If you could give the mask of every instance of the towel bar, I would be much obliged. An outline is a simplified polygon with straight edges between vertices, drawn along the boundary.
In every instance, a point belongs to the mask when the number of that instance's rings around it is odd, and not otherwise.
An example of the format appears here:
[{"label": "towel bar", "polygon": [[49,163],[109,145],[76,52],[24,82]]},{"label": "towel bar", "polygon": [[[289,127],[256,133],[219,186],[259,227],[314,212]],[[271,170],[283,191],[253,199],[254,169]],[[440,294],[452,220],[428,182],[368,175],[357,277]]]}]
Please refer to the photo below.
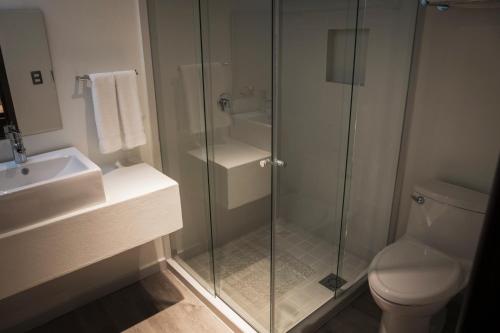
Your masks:
[{"label": "towel bar", "polygon": [[[78,75],[74,78],[78,81],[89,81],[90,79],[89,75],[87,74],[79,76]],[[137,76],[139,74],[137,70],[134,69],[134,70],[136,73]]]}]

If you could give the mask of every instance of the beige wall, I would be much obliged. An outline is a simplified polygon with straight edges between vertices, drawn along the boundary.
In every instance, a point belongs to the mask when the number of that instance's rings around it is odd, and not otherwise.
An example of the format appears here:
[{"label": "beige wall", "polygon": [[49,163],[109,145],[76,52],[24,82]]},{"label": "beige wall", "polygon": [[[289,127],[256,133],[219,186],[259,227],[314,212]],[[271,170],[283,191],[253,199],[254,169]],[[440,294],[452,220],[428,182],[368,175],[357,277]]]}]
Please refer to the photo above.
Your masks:
[{"label": "beige wall", "polygon": [[[182,201],[184,228],[176,234],[175,241],[176,250],[188,257],[196,253],[207,251],[211,243],[211,226],[209,217],[208,178],[206,165],[200,161],[194,162],[188,151],[205,146],[205,133],[204,118],[200,117],[198,123],[190,125],[180,73],[179,65],[201,64],[201,54],[200,31],[197,1],[187,0],[148,0],[150,14],[152,51],[155,70],[155,90],[157,98],[158,116],[164,165],[166,174],[179,182]],[[242,44],[232,45],[231,36],[233,28],[231,20],[236,12],[240,14],[250,12],[255,14],[260,12],[263,1],[256,2],[224,0],[210,3],[203,13],[205,55],[210,62],[231,63],[233,76],[237,78],[237,91],[248,85],[253,85],[258,91],[260,87],[257,81],[270,81],[270,74],[265,78],[262,73],[251,73],[256,64],[241,65],[244,59],[239,58],[235,65],[233,61],[233,53],[240,54],[244,51],[233,52],[234,48]],[[265,198],[232,210],[215,204],[212,212],[214,232],[217,244],[223,243],[265,223],[269,209]],[[221,111],[209,109],[206,115],[210,128],[214,114]],[[249,31],[241,32],[247,26],[244,21],[237,34],[243,34],[246,40],[251,35]],[[219,156],[216,147],[210,147],[210,153],[216,161]],[[227,136],[228,128],[221,128],[215,135],[219,139],[218,135]],[[210,144],[214,143],[214,137],[211,132],[207,136]],[[214,190],[211,195],[222,195]]]},{"label": "beige wall", "polygon": [[407,85],[409,78],[417,5],[413,0],[400,0],[377,5],[368,3],[368,7],[364,12],[362,27],[369,30],[366,70],[366,82],[364,86],[356,86],[354,91],[352,109],[355,119],[355,131],[353,131],[352,165],[348,196],[348,210],[346,224],[345,247],[350,251],[369,261],[386,245],[389,232],[391,213],[397,170],[407,91]]},{"label": "beige wall", "polygon": [[[355,10],[337,2],[315,0],[310,2],[290,1],[283,16],[284,26],[282,40],[281,124],[282,156],[288,163],[282,177],[282,207],[288,221],[298,223],[310,230],[315,229],[331,242],[338,243],[342,208],[342,199],[349,113],[352,112],[351,135],[344,224],[343,245],[350,252],[369,261],[379,251],[386,245],[397,166],[412,48],[416,5],[413,0],[374,2],[369,2],[367,8],[363,8],[360,28],[369,31],[366,45],[361,45],[366,51],[365,81],[363,85],[355,85],[351,105],[350,84],[325,81],[327,34],[329,29],[352,29],[355,24]],[[339,53],[345,52],[344,67],[351,68],[353,52],[346,48]]]},{"label": "beige wall", "polygon": [[[92,0],[80,1],[73,0],[0,0],[0,9],[25,8],[40,8],[44,15],[62,119],[62,130],[25,137],[25,144],[29,155],[66,146],[75,146],[99,165],[106,169],[118,160],[143,160],[149,163],[158,165],[159,161],[155,160],[155,140],[150,120],[156,116],[151,114],[147,98],[147,90],[139,15],[139,0],[110,0],[106,1]],[[145,118],[146,132],[148,136],[148,145],[135,150],[104,155],[99,152],[90,91],[81,84],[76,83],[75,76],[88,73],[136,68],[139,73],[139,87],[141,95],[141,104]],[[6,141],[0,141],[0,161],[11,158],[11,152]]]},{"label": "beige wall", "polygon": [[[147,36],[144,7],[145,2],[141,0],[0,0],[0,9],[15,8],[40,8],[44,14],[63,124],[62,130],[25,137],[25,143],[29,154],[71,145],[76,147],[107,171],[118,160],[142,160],[156,167],[160,166],[158,142],[155,131],[156,119],[154,104],[149,107],[152,99],[146,73],[151,73],[150,63],[143,57],[143,42],[147,44],[148,40],[143,40],[143,33]],[[141,271],[163,259],[164,251],[161,241],[157,240],[107,260],[22,293],[0,301],[0,330],[22,321],[26,324],[30,324],[29,318],[37,320],[49,318],[101,295],[138,278]],[[148,142],[146,146],[133,151],[102,155],[98,148],[90,91],[75,83],[75,75],[104,71],[109,71],[136,68],[139,73],[139,84]],[[0,141],[0,161],[11,158],[10,147],[6,141]],[[3,309],[12,309],[12,314],[5,317]]]},{"label": "beige wall", "polygon": [[[180,187],[184,226],[182,230],[177,233],[176,246],[180,251],[195,248],[194,252],[206,250],[209,246],[210,224],[208,220],[208,200],[206,166],[201,164],[195,165],[189,163],[188,151],[204,145],[204,136],[190,134],[187,114],[184,109],[184,97],[180,79],[179,66],[200,63],[199,29],[197,19],[194,15],[197,9],[196,1],[186,0],[148,0],[148,6],[151,36],[151,48],[155,71],[154,81],[158,115],[159,134],[162,145],[161,153],[165,172],[179,183]],[[201,124],[193,124],[193,128],[198,127],[202,133],[205,125]]]},{"label": "beige wall", "polygon": [[426,11],[419,41],[419,49],[416,55],[416,67],[414,80],[407,111],[409,120],[405,153],[401,166],[404,173],[398,221],[397,237],[401,236],[406,230],[410,201],[410,195],[414,185],[429,179],[440,179],[486,193],[490,191],[500,147],[500,9],[463,9],[453,8],[443,14],[429,7]]},{"label": "beige wall", "polygon": [[[16,114],[17,123],[24,135],[37,134],[61,129],[62,124],[55,82],[51,74],[52,66],[43,14],[37,9],[29,10],[0,10],[0,42],[11,94]],[[33,84],[29,72],[39,70],[42,76],[42,84]]]}]

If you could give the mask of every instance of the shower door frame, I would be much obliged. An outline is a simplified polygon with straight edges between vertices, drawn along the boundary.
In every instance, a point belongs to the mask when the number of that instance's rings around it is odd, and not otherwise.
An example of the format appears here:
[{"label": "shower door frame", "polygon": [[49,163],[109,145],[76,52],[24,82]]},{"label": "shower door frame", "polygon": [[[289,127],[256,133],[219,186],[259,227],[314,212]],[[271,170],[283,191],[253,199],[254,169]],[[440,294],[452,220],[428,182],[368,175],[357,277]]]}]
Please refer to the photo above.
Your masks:
[{"label": "shower door frame", "polygon": [[[272,0],[272,49],[272,59],[271,78],[272,82],[271,89],[272,102],[271,113],[271,160],[276,161],[279,157],[279,153],[278,149],[279,145],[277,126],[279,123],[279,113],[276,111],[279,110],[279,71],[280,37],[280,16],[281,0]],[[270,238],[271,242],[270,247],[271,251],[270,256],[270,308],[269,319],[270,325],[269,329],[271,333],[275,331],[275,257],[276,252],[275,247],[276,221],[278,213],[279,174],[276,167],[272,167],[271,176],[271,236]]]}]

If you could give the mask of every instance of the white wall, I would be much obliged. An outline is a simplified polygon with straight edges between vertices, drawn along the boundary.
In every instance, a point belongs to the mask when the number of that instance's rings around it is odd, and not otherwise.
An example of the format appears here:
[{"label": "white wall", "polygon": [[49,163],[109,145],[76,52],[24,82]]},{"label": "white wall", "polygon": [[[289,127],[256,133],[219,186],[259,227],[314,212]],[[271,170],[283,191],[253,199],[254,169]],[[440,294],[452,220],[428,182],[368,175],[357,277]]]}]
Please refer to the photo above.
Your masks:
[{"label": "white wall", "polygon": [[[235,9],[230,14],[230,24],[231,38],[230,42],[231,50],[231,61],[233,90],[232,93],[233,99],[238,99],[248,95],[248,90],[251,86],[254,90],[254,98],[261,99],[266,98],[271,99],[272,41],[272,21],[271,2],[265,0],[255,1],[242,2],[237,5],[233,5]],[[238,108],[233,101],[233,112],[239,112]]]},{"label": "white wall", "polygon": [[[210,224],[208,217],[208,196],[206,168],[203,164],[193,165],[189,163],[187,152],[204,144],[204,137],[200,135],[192,135],[189,130],[190,126],[184,104],[184,95],[181,87],[179,66],[184,65],[201,63],[200,57],[199,30],[197,19],[195,15],[197,6],[196,1],[186,0],[150,0],[148,5],[151,33],[151,48],[155,70],[155,91],[157,98],[159,133],[162,146],[161,152],[164,163],[164,169],[168,175],[179,183],[180,187],[184,226],[182,230],[176,233],[175,243],[179,251],[195,248],[200,251],[207,250],[209,246]],[[205,130],[202,121],[198,124],[192,124],[193,128],[199,128],[201,133]]]},{"label": "white wall", "polygon": [[425,14],[416,65],[415,80],[408,107],[409,121],[405,159],[402,165],[404,174],[398,219],[397,237],[401,236],[406,230],[410,202],[410,195],[414,185],[430,179],[440,179],[486,193],[490,191],[500,147],[500,9],[463,9],[453,8],[443,14],[429,7]]},{"label": "white wall", "polygon": [[[355,25],[355,10],[342,3],[318,0],[309,2],[287,2],[283,20],[281,98],[281,122],[279,126],[281,137],[281,156],[288,162],[281,181],[283,192],[282,210],[288,220],[300,224],[308,230],[315,230],[330,241],[337,243],[339,238],[346,155],[348,123],[351,105],[350,84],[326,81],[327,37],[329,29],[353,29]],[[365,81],[363,85],[355,85],[352,102],[351,144],[348,170],[343,244],[348,251],[369,261],[386,243],[388,234],[404,112],[407,82],[409,75],[416,8],[415,2],[410,0],[403,1],[371,2],[361,11],[360,28],[369,30],[366,48],[366,66]],[[343,67],[352,68],[353,51],[346,48]]]},{"label": "white wall", "polygon": [[[201,64],[201,54],[200,31],[197,0],[152,0],[148,2],[150,14],[152,51],[155,69],[155,90],[157,98],[159,126],[164,164],[167,174],[179,182],[182,202],[184,227],[175,237],[175,249],[186,258],[203,251],[207,251],[210,245],[211,226],[209,218],[208,178],[206,165],[200,161],[194,161],[187,152],[205,145],[205,133],[204,118],[200,116],[198,122],[190,125],[180,73],[179,65]],[[209,15],[203,15],[205,32],[205,55],[210,62],[233,63],[231,37],[231,20],[233,11],[247,10],[254,13],[264,1],[259,1],[257,5],[246,1],[236,1],[224,0],[208,3],[209,7],[205,8]],[[213,223],[217,244],[223,243],[244,233],[250,229],[265,223],[269,210],[264,199],[233,210],[217,205],[213,207]],[[247,68],[242,68],[238,64],[238,71],[233,66],[233,75],[237,72],[239,87],[251,84],[257,89],[263,88],[256,83],[257,79],[270,82],[270,72],[267,78],[256,75],[249,78],[249,73],[256,65],[251,63]],[[221,111],[209,109],[207,113],[209,128],[214,112]],[[216,161],[219,156],[215,146],[209,148]],[[214,137],[209,132],[208,136],[209,144],[213,144]],[[216,131],[227,135],[227,128]],[[207,269],[211,263],[206,262]],[[220,195],[216,191],[211,194]]]},{"label": "white wall", "polygon": [[352,165],[348,188],[347,201],[346,238],[345,245],[347,250],[369,261],[386,245],[388,238],[401,139],[411,61],[417,5],[413,0],[401,0],[394,3],[369,6],[364,12],[362,23],[363,29],[369,29],[366,70],[366,81],[364,86],[356,86],[353,95],[352,109],[355,119],[353,134]]},{"label": "white wall", "polygon": [[[147,23],[139,20],[144,18],[144,0],[0,0],[0,9],[13,8],[40,8],[44,14],[62,118],[63,126],[62,130],[25,137],[25,142],[28,152],[32,154],[71,145],[76,147],[105,169],[110,168],[118,160],[144,161],[156,167],[160,167],[155,108],[152,98],[149,94],[151,87],[147,81],[145,73],[151,73],[150,62],[145,61],[143,54],[143,28],[147,27]],[[157,240],[107,260],[105,265],[97,264],[35,288],[24,293],[0,301],[0,307],[13,309],[16,313],[9,316],[1,316],[0,329],[13,325],[21,321],[27,323],[29,318],[48,318],[112,290],[139,277],[142,268],[154,265],[164,257],[164,251],[161,242]],[[98,149],[96,131],[89,89],[85,89],[82,84],[75,81],[75,76],[88,73],[134,68],[138,70],[142,109],[144,114],[148,144],[140,149],[107,155],[102,155]],[[3,140],[0,144],[0,160],[11,159],[10,146]],[[32,302],[34,297],[44,302]],[[38,303],[29,305],[28,302]]]},{"label": "white wall", "polygon": [[[37,9],[31,10],[7,10],[0,11],[0,44],[2,48],[2,54],[9,83],[9,87],[16,113],[16,120],[23,134],[29,135],[62,129],[62,121],[55,83],[51,75],[52,66],[43,14]],[[34,86],[29,71],[39,70],[42,77],[42,83]]]},{"label": "white wall", "polygon": [[[345,5],[331,10],[326,1],[314,1],[320,8],[315,8],[311,1],[310,7],[302,3],[286,2],[283,8],[280,65],[280,92],[279,123],[275,125],[279,134],[279,157],[287,162],[287,167],[280,171],[280,214],[287,222],[298,224],[309,231],[314,231],[331,242],[338,241],[338,218],[343,181],[338,182],[344,173],[350,93],[351,89],[349,84],[326,81],[327,39],[329,29],[351,29],[355,27],[355,18]],[[352,47],[339,52],[345,55],[342,59],[344,65],[352,69],[354,51]]]},{"label": "white wall", "polygon": [[[25,137],[25,143],[29,155],[71,145],[76,147],[101,166],[113,165],[115,161],[128,159],[135,160],[142,159],[147,162],[158,165],[158,161],[154,160],[155,139],[151,129],[151,118],[146,91],[146,82],[138,6],[138,0],[110,0],[106,1],[92,0],[81,1],[75,0],[0,0],[0,9],[19,8],[40,8],[44,14],[63,124],[62,130]],[[75,82],[75,76],[89,73],[118,70],[123,69],[137,69],[139,73],[139,84],[141,95],[141,104],[145,118],[146,130],[148,137],[148,145],[133,151],[104,155],[99,153],[90,90],[84,84]],[[1,142],[0,147],[0,160],[11,159],[10,150],[6,142]]]}]

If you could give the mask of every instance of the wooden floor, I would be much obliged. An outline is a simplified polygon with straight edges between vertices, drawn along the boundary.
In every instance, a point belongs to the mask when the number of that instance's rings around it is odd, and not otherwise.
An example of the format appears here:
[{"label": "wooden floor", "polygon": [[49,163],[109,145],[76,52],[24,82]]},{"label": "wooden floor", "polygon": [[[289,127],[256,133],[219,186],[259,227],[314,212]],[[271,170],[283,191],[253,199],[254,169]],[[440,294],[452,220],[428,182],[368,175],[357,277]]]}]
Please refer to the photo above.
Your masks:
[{"label": "wooden floor", "polygon": [[[233,332],[181,282],[169,271],[162,271],[130,286],[95,301],[75,310],[31,331],[35,333],[49,332],[102,333],[124,332],[131,333],[152,333],[163,332],[176,333],[180,332],[199,333],[226,333]],[[381,312],[367,290],[316,332],[317,333],[377,333],[381,316]],[[442,333],[450,333],[455,331],[456,322],[461,303],[452,301],[448,306],[447,320]]]},{"label": "wooden floor", "polygon": [[198,333],[220,333],[232,332],[221,320],[169,271],[162,271],[136,283],[75,310],[31,331],[35,333],[49,332],[96,333],[111,333],[115,332],[142,333],[163,332],[176,333],[181,332]]}]

